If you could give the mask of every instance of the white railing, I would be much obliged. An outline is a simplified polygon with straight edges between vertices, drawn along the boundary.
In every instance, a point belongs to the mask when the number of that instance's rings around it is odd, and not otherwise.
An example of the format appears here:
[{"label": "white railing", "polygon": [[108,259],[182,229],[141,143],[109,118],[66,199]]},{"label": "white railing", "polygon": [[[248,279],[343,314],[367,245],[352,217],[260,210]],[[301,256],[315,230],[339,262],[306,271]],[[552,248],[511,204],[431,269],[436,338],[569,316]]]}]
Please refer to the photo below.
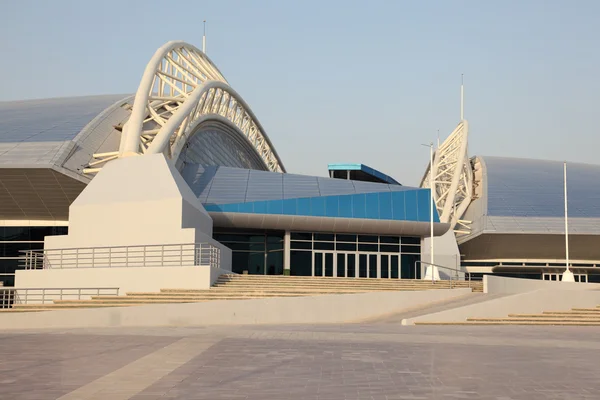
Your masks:
[{"label": "white railing", "polygon": [[24,251],[25,255],[23,261],[25,270],[40,269],[87,268],[124,267],[193,266],[208,266],[216,268],[220,267],[220,249],[210,244],[203,243],[151,245],[129,246],[101,247],[33,250]]},{"label": "white railing", "polygon": [[[422,266],[433,266],[451,272],[441,273],[440,278],[441,281],[450,281],[450,285],[451,289],[454,285],[454,282],[462,281],[467,282],[469,289],[472,285],[471,275],[466,273],[459,269],[453,268],[418,260],[415,263],[415,277],[418,276],[417,271]],[[434,274],[432,272],[432,283],[436,282]]]},{"label": "white railing", "polygon": [[10,308],[15,304],[43,304],[52,303],[56,300],[76,300],[89,299],[93,296],[118,296],[119,292],[119,288],[110,288],[107,287],[103,288],[4,288],[0,289],[0,309]]}]

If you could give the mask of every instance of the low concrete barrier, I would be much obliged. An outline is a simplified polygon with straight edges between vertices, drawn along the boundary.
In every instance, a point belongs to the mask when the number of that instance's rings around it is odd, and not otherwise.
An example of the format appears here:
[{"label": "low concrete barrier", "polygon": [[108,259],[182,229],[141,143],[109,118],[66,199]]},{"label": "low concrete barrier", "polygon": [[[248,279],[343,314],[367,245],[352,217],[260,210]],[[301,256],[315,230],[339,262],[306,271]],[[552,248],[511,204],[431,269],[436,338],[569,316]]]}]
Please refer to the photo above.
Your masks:
[{"label": "low concrete barrier", "polygon": [[147,305],[126,307],[66,310],[29,313],[10,313],[0,314],[0,329],[34,329],[57,328],[166,326],[188,326],[221,325],[319,323],[339,323],[359,321],[411,309],[429,304],[467,295],[472,289],[442,289],[422,291],[373,292],[356,294],[341,294],[299,297],[244,300],[218,300],[201,303]]},{"label": "low concrete barrier", "polygon": [[484,293],[494,294],[497,293],[521,293],[544,289],[565,290],[600,290],[600,284],[594,283],[581,283],[569,282],[549,281],[530,279],[513,278],[489,275],[484,275],[483,279]]},{"label": "low concrete barrier", "polygon": [[487,301],[408,319],[401,321],[405,325],[412,325],[416,322],[464,322],[468,318],[501,318],[506,317],[510,314],[536,314],[545,311],[567,311],[573,308],[586,308],[600,306],[600,291],[588,290],[561,290],[552,288],[513,294],[493,298]]},{"label": "low concrete barrier", "polygon": [[120,296],[132,291],[145,292],[157,292],[162,288],[187,289],[209,289],[220,275],[232,272],[216,268],[212,268],[208,266],[173,266],[169,267],[118,267],[96,268],[76,268],[33,270],[16,270],[15,288],[84,288],[107,287],[118,287]]}]

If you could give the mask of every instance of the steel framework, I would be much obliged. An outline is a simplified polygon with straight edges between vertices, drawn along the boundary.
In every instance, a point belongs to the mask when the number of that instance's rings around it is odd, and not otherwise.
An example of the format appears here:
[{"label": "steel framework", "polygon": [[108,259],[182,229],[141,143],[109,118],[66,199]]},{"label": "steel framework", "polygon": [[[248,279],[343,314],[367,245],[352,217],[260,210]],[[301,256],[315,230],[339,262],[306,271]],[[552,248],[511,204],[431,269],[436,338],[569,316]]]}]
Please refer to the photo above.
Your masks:
[{"label": "steel framework", "polygon": [[239,94],[232,89],[218,69],[202,51],[187,43],[175,41],[167,43],[158,49],[146,67],[135,97],[130,118],[124,126],[118,151],[94,154],[94,159],[83,172],[90,173],[97,172],[103,164],[116,158],[136,155],[162,153],[175,162],[184,145],[195,133],[200,123],[212,119],[228,124],[243,135],[254,148],[270,171],[285,172],[285,168],[255,115]]},{"label": "steel framework", "polygon": [[457,126],[451,134],[439,147],[434,153],[433,166],[428,165],[420,186],[426,188],[430,187],[430,175],[433,170],[433,197],[441,222],[449,223],[456,233],[468,233],[470,221],[462,220],[463,215],[473,198],[473,173],[468,154],[468,122],[463,119]]}]

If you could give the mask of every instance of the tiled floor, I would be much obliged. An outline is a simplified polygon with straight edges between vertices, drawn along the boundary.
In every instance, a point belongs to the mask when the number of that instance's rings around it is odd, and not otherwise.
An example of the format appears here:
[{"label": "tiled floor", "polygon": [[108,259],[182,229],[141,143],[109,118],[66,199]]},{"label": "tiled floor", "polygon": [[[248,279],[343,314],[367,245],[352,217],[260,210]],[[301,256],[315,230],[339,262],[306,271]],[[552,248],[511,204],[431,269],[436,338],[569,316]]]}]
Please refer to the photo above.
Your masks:
[{"label": "tiled floor", "polygon": [[145,400],[156,399],[425,399],[600,399],[600,363],[596,360],[600,352],[599,329],[583,327],[465,327],[405,326],[389,324],[307,325],[224,328],[162,328],[98,329],[0,334],[0,399],[54,399],[73,400],[96,399],[110,400],[127,399]]}]

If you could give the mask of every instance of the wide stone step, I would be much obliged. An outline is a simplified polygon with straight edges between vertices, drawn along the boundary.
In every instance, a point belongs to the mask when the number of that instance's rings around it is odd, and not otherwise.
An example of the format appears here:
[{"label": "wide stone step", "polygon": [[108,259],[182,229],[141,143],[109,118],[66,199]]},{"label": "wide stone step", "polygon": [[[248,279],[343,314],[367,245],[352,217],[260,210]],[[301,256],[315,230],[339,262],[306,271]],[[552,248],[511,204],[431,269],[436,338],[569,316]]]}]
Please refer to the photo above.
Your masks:
[{"label": "wide stone step", "polygon": [[533,321],[521,320],[519,321],[476,321],[448,322],[438,322],[434,321],[424,322],[415,322],[415,325],[482,325],[480,326],[489,325],[528,325],[551,326],[600,326],[600,321],[596,322],[584,321],[586,322],[565,322],[537,321]]},{"label": "wide stone step", "polygon": [[565,318],[574,317],[578,318],[599,319],[600,321],[600,314],[592,313],[578,313],[567,312],[563,313],[557,313],[545,314],[547,313],[539,314],[509,314],[508,317],[511,318]]},{"label": "wide stone step", "polygon": [[387,290],[390,290],[406,288],[439,288],[464,287],[460,285],[440,284],[414,285],[369,285],[359,284],[351,285],[353,284],[323,285],[300,284],[292,285],[288,284],[284,285],[270,284],[257,284],[257,285],[246,283],[233,285],[231,284],[217,284],[212,287],[217,288],[301,288],[363,288]]},{"label": "wide stone step", "polygon": [[[584,318],[570,317],[566,318],[554,317],[539,317],[519,318],[515,318],[507,317],[505,318],[468,318],[467,321],[470,322],[496,322],[494,321],[503,322],[520,322],[524,321],[533,322],[593,322],[588,318]],[[597,321],[600,323],[600,320]]]},{"label": "wide stone step", "polygon": [[98,306],[107,307],[116,307],[121,306],[120,304],[110,303],[104,303],[100,302],[96,303],[89,300],[71,300],[73,303],[64,304],[57,300],[58,303],[50,303],[42,305],[40,304],[24,304],[16,305],[12,308],[15,310],[19,310],[26,311],[24,310],[60,309],[81,308],[80,302],[87,302],[84,304],[98,304]]},{"label": "wide stone step", "polygon": [[178,297],[193,296],[222,297],[233,296],[243,296],[262,295],[275,297],[282,296],[312,295],[327,294],[341,294],[364,293],[368,293],[372,291],[352,290],[314,290],[306,291],[302,290],[294,291],[288,291],[284,290],[276,291],[263,291],[259,290],[247,291],[205,291],[199,290],[198,292],[184,291],[174,291],[155,293],[127,293],[127,296],[135,298],[146,297],[159,297],[180,296]]}]

